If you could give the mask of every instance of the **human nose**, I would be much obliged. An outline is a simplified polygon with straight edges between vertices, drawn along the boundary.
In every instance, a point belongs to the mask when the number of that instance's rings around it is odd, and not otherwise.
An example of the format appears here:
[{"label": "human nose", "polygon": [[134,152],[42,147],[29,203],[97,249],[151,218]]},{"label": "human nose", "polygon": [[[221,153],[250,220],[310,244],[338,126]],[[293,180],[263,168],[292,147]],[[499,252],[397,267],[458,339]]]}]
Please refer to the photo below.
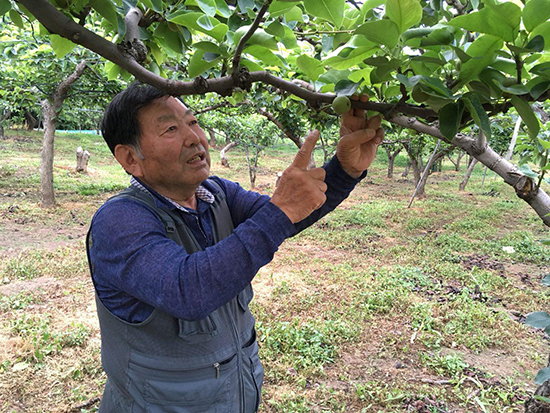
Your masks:
[{"label": "human nose", "polygon": [[201,141],[200,134],[194,130],[190,130],[187,136],[184,141],[184,144],[189,147],[190,147],[198,145]]}]

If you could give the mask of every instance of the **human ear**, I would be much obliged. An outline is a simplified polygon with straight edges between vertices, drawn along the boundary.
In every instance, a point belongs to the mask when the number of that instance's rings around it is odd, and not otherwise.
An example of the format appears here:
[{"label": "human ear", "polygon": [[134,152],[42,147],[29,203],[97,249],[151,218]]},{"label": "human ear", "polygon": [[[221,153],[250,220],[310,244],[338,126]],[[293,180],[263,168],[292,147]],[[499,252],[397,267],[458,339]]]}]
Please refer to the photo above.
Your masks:
[{"label": "human ear", "polygon": [[132,175],[140,178],[143,174],[141,163],[141,159],[136,152],[134,148],[129,145],[124,145],[120,144],[115,147],[114,155],[117,160],[125,170],[127,172]]}]

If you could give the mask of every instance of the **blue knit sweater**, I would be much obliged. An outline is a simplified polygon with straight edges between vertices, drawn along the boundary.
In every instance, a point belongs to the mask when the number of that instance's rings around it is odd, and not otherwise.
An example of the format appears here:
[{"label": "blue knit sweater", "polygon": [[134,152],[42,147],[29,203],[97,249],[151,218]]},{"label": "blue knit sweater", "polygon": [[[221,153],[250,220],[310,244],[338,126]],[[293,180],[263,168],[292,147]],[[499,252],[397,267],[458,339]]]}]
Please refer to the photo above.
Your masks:
[{"label": "blue knit sweater", "polygon": [[[164,225],[148,207],[136,201],[125,199],[116,199],[105,203],[97,212],[92,220],[91,231],[93,242],[90,254],[94,267],[93,279],[99,298],[112,313],[126,321],[137,323],[144,321],[156,307],[180,319],[195,320],[203,318],[235,297],[253,278],[261,267],[270,262],[282,242],[312,224],[332,210],[346,198],[365,173],[358,179],[351,178],[342,168],[335,156],[324,168],[327,173],[325,181],[328,186],[326,203],[303,221],[293,224],[279,208],[271,203],[268,196],[245,190],[236,183],[216,177],[212,177],[224,190],[235,229],[232,235],[213,245],[212,224],[210,213],[210,204],[199,199],[197,211],[182,213],[185,221],[204,250],[190,255],[178,245],[167,237]],[[154,196],[158,206],[172,209],[175,207],[151,189],[147,188]],[[214,194],[217,190],[206,182],[205,187]]]}]

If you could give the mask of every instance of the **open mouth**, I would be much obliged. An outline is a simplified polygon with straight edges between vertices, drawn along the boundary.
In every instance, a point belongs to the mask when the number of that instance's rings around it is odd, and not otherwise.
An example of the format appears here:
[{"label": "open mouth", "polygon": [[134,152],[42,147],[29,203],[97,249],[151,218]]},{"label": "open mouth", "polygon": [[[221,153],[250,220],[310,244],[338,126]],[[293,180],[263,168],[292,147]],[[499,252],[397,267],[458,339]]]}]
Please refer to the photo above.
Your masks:
[{"label": "open mouth", "polygon": [[191,158],[186,162],[189,164],[190,164],[204,160],[205,157],[204,154],[197,154]]}]

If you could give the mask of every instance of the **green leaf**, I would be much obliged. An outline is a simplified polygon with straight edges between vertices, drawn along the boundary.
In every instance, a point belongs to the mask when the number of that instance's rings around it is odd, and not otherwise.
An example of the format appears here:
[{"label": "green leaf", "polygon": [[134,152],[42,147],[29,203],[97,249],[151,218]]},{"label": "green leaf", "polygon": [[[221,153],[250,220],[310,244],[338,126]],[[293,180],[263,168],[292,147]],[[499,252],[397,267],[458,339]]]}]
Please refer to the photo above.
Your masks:
[{"label": "green leaf", "polygon": [[204,52],[200,51],[197,51],[190,60],[188,67],[188,71],[189,77],[193,78],[200,75],[217,64],[220,59],[219,58],[211,61],[207,61],[203,59]]},{"label": "green leaf", "polygon": [[529,0],[526,4],[523,10],[523,22],[525,27],[528,32],[532,32],[536,27],[550,19],[550,0]]},{"label": "green leaf", "polygon": [[339,29],[343,22],[345,5],[345,0],[304,0],[303,2],[306,12],[314,16],[328,21],[334,24],[335,28]]},{"label": "green leaf", "polygon": [[409,28],[419,23],[422,18],[422,7],[418,0],[386,0],[386,14],[397,26],[400,34],[404,32]]},{"label": "green leaf", "polygon": [[108,80],[113,80],[117,79],[117,78],[121,72],[122,69],[117,65],[109,61],[108,60],[105,64],[104,69],[107,75]]},{"label": "green leaf", "polygon": [[521,9],[515,4],[511,2],[491,6],[486,3],[486,7],[479,11],[456,17],[449,22],[448,24],[453,26],[480,33],[490,34],[500,38],[508,42],[513,43],[518,31],[521,19]]},{"label": "green leaf", "polygon": [[[273,50],[278,50],[278,46],[277,41],[273,36],[267,33],[262,29],[257,29],[247,42],[246,45],[254,44],[263,46],[269,48]],[[233,41],[236,46],[242,37],[248,32],[250,26],[241,26],[234,34]]]},{"label": "green leaf", "polygon": [[165,22],[161,22],[158,26],[154,33],[154,37],[165,47],[181,55],[184,51],[184,47],[180,36],[178,32],[174,32],[170,30]]},{"label": "green leaf", "polygon": [[270,5],[269,10],[270,17],[274,18],[284,14],[298,4],[298,1],[294,2],[279,1],[275,1]]},{"label": "green leaf", "polygon": [[538,119],[534,113],[532,107],[526,101],[519,97],[514,95],[510,99],[513,105],[516,109],[518,113],[521,117],[523,121],[526,125],[528,129],[530,138],[535,141],[540,130],[540,124]]},{"label": "green leaf", "polygon": [[462,99],[466,107],[474,120],[476,124],[484,133],[487,139],[491,139],[491,133],[490,122],[487,114],[483,107],[477,94],[470,92],[465,94]]},{"label": "green leaf", "polygon": [[293,8],[288,11],[284,14],[285,20],[288,22],[296,21],[297,22],[303,22],[303,16],[302,11],[299,7],[295,6]]},{"label": "green leaf", "polygon": [[207,16],[214,17],[216,13],[217,9],[216,3],[215,0],[197,0],[197,3],[199,7]]},{"label": "green leaf", "polygon": [[550,367],[546,367],[538,371],[538,372],[535,378],[535,383],[539,385],[541,385],[546,381],[550,379]]},{"label": "green leaf", "polygon": [[550,80],[546,81],[543,81],[534,85],[529,92],[533,98],[533,99],[537,100],[540,96],[548,91],[550,87]]},{"label": "green leaf", "polygon": [[496,52],[502,49],[503,45],[503,41],[496,37],[489,35],[482,35],[474,41],[468,49],[467,52],[471,59],[462,64],[459,75],[459,84],[454,88],[457,90],[466,83],[474,78],[485,68],[494,61]]},{"label": "green leaf", "polygon": [[251,55],[260,60],[265,64],[269,66],[284,66],[285,63],[281,57],[273,53],[269,48],[257,45],[252,45],[245,48],[243,52]]},{"label": "green leaf", "polygon": [[347,79],[343,79],[336,83],[334,90],[337,95],[340,96],[350,96],[354,94],[357,90],[359,88],[360,84],[355,83]]},{"label": "green leaf", "polygon": [[57,58],[62,58],[73,50],[76,44],[67,39],[60,36],[53,34],[49,35],[52,47]]},{"label": "green leaf", "polygon": [[[228,26],[219,22],[216,18],[206,16],[200,12],[183,12],[170,15],[166,17],[167,20],[183,26],[189,29],[193,29],[207,34],[213,37],[219,42],[221,42],[228,30]],[[209,30],[204,29],[197,21],[202,17],[208,18],[209,24],[213,26],[213,28]],[[202,24],[207,24],[204,20]]]},{"label": "green leaf", "polygon": [[312,58],[306,55],[301,55],[296,59],[296,63],[299,69],[306,74],[311,81],[315,82],[321,74],[323,74],[325,70],[322,64],[319,60]]},{"label": "green leaf", "polygon": [[10,0],[0,0],[0,16],[4,15],[7,12],[12,8]]},{"label": "green leaf", "polygon": [[115,8],[113,4],[110,0],[90,0],[90,6],[94,9],[110,23],[115,27],[118,27],[117,18],[117,13]]},{"label": "green leaf", "polygon": [[535,179],[536,179],[540,176],[537,173],[533,172],[529,165],[527,164],[522,164],[519,166],[519,170],[526,176]]},{"label": "green leaf", "polygon": [[372,67],[370,67],[363,69],[359,70],[355,70],[354,72],[349,75],[349,80],[356,83],[362,83],[363,81],[367,81],[367,83],[370,83],[370,75],[373,69]]},{"label": "green leaf", "polygon": [[546,62],[537,65],[530,69],[530,73],[536,74],[547,78],[550,79],[550,62]]},{"label": "green leaf", "polygon": [[525,324],[536,328],[543,329],[550,325],[550,315],[546,312],[533,312],[529,314],[528,314],[525,320]]},{"label": "green leaf", "polygon": [[221,16],[226,18],[231,17],[232,13],[227,4],[224,0],[215,0],[215,4],[217,9],[217,11]]},{"label": "green leaf", "polygon": [[285,37],[286,33],[285,28],[285,26],[277,20],[276,20],[271,23],[265,28],[266,33],[279,37]]},{"label": "green leaf", "polygon": [[201,15],[197,20],[197,24],[206,32],[211,31],[214,27],[214,26],[209,16],[205,15]]},{"label": "green leaf", "polygon": [[550,50],[550,22],[548,21],[544,23],[543,23],[533,30],[532,35],[531,33],[531,38],[533,38],[540,35],[544,38],[544,50]]},{"label": "green leaf", "polygon": [[202,41],[200,42],[195,43],[191,46],[197,50],[200,50],[204,52],[215,53],[219,53],[220,51],[220,47],[216,44],[212,42],[206,41]]},{"label": "green leaf", "polygon": [[461,100],[456,103],[449,103],[441,108],[439,112],[439,127],[441,132],[447,139],[452,140],[456,135],[460,127],[463,113],[464,109],[464,104]]},{"label": "green leaf", "polygon": [[350,74],[349,70],[340,71],[336,70],[329,70],[318,78],[318,81],[323,83],[326,84],[337,84],[340,80],[347,79]]},{"label": "green leaf", "polygon": [[348,55],[346,57],[334,56],[330,58],[323,61],[323,64],[329,66],[334,69],[339,70],[343,70],[348,69],[363,62],[366,59],[370,57],[375,53],[375,49],[371,47],[360,47],[355,49]]},{"label": "green leaf", "polygon": [[528,89],[525,85],[521,84],[517,84],[510,86],[504,86],[500,83],[500,88],[505,92],[515,95],[523,95],[529,93]]},{"label": "green leaf", "polygon": [[550,141],[546,141],[540,138],[538,138],[539,143],[543,146],[544,149],[549,150],[550,150]]},{"label": "green leaf", "polygon": [[9,16],[12,22],[18,27],[22,29],[24,29],[24,24],[23,20],[21,16],[16,10],[12,9],[10,10],[9,11]]},{"label": "green leaf", "polygon": [[354,34],[361,34],[371,41],[378,44],[383,44],[393,49],[397,44],[400,35],[398,26],[393,21],[387,20],[375,20],[364,24],[357,28]]}]

